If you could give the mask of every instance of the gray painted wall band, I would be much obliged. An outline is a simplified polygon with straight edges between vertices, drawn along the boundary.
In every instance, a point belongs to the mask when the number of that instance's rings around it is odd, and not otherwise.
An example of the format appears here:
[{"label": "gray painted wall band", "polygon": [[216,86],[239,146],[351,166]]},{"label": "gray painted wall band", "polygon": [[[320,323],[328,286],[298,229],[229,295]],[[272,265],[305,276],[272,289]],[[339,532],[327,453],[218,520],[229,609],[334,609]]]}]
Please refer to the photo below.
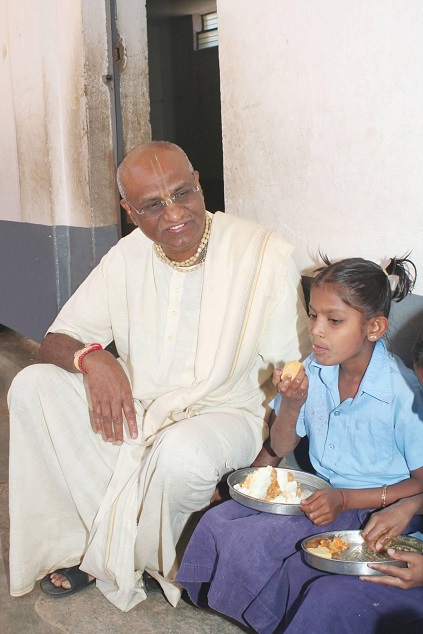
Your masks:
[{"label": "gray painted wall band", "polygon": [[[101,258],[119,239],[116,225],[91,229],[63,226],[54,227],[35,224],[0,221],[0,323],[36,341],[41,341],[47,329],[62,306],[94,267],[98,264]],[[411,295],[399,304],[392,303],[388,340],[391,350],[401,356],[407,365],[412,365],[411,349],[418,330],[423,328],[423,296]]]},{"label": "gray painted wall band", "polygon": [[88,228],[61,226],[52,227],[36,224],[7,221],[0,221],[0,323],[36,341],[41,341],[45,332],[63,305],[89,273],[99,262],[102,257],[118,240],[118,231],[116,225],[104,227]]}]

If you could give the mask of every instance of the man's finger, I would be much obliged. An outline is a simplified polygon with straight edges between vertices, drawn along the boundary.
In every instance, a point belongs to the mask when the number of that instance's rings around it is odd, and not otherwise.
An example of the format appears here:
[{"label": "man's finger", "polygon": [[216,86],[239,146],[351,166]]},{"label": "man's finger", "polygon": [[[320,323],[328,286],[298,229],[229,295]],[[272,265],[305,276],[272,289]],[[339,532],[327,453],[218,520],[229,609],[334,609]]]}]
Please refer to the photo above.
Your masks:
[{"label": "man's finger", "polygon": [[122,416],[120,412],[119,415],[113,416],[112,421],[114,436],[114,438],[117,444],[122,444],[123,440],[123,425]]},{"label": "man's finger", "polygon": [[92,415],[94,427],[96,432],[99,433],[103,433],[102,417],[101,413],[101,409],[100,407],[95,411],[93,411]]},{"label": "man's finger", "polygon": [[131,439],[136,439],[138,436],[138,429],[136,416],[136,412],[133,405],[132,399],[130,403],[124,403],[123,407],[125,416],[127,422],[130,435]]}]

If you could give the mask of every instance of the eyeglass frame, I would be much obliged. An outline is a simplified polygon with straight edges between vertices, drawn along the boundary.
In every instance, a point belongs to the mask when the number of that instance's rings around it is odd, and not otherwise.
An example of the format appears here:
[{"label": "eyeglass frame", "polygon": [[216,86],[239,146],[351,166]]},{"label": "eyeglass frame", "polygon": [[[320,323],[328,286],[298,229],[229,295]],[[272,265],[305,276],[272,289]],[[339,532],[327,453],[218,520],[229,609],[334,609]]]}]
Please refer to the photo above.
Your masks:
[{"label": "eyeglass frame", "polygon": [[177,192],[173,195],[161,199],[157,199],[155,202],[160,203],[162,209],[157,209],[157,216],[156,211],[152,210],[147,210],[146,214],[146,209],[150,203],[148,203],[140,209],[138,209],[132,205],[129,201],[125,201],[137,214],[142,216],[149,217],[159,217],[164,211],[164,207],[173,204],[177,204],[178,198],[189,193],[196,193],[200,191],[200,185],[198,185],[194,188],[190,188]]}]

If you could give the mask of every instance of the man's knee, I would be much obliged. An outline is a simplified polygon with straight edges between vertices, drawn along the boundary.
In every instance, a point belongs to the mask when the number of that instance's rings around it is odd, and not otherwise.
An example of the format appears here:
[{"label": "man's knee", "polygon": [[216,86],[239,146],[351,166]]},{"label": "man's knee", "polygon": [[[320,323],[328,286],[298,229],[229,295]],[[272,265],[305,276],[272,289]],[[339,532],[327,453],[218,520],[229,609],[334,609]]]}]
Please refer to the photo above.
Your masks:
[{"label": "man's knee", "polygon": [[199,441],[198,437],[186,433],[175,425],[163,433],[155,449],[157,453],[156,470],[160,472],[164,478],[171,480],[176,488],[191,487],[193,482],[203,483],[206,487],[214,485],[218,479],[218,470],[214,453],[207,444]]},{"label": "man's knee", "polygon": [[28,366],[20,371],[14,378],[9,388],[8,397],[9,402],[13,401],[17,399],[28,398],[28,395],[38,390],[39,381],[42,380],[43,374],[43,369],[48,366],[38,364]]},{"label": "man's knee", "polygon": [[69,373],[54,365],[50,364],[34,364],[22,369],[14,378],[9,389],[8,396],[8,401],[10,408],[19,403],[33,403],[38,401],[40,393],[46,392],[51,395],[52,399],[56,397],[56,391],[60,383],[63,383]]}]

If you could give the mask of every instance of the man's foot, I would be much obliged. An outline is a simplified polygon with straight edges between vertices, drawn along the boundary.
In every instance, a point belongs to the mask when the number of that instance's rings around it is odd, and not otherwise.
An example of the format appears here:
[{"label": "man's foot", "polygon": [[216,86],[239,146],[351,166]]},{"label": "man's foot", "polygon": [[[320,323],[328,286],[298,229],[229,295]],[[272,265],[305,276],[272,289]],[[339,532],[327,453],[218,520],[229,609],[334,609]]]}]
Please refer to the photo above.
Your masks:
[{"label": "man's foot", "polygon": [[144,588],[147,594],[156,594],[163,595],[163,591],[159,583],[148,573],[144,571],[142,576],[143,578]]},{"label": "man's foot", "polygon": [[49,596],[56,598],[68,596],[85,588],[95,581],[94,577],[80,570],[79,565],[69,568],[59,569],[54,572],[47,575],[41,580],[40,585],[42,591]]}]

